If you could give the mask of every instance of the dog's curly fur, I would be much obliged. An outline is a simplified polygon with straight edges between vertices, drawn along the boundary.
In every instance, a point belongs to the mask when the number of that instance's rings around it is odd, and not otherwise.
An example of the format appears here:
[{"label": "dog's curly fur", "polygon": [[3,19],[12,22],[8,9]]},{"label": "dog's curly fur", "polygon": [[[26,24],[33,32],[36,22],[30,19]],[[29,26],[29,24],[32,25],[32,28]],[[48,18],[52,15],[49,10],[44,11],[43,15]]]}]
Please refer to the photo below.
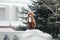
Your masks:
[{"label": "dog's curly fur", "polygon": [[[36,22],[34,18],[35,14],[32,12],[28,12],[27,17],[28,15],[27,19],[29,27],[29,29],[35,29],[36,25]],[[33,17],[30,19],[32,19],[30,23],[29,21],[29,17]],[[30,15],[32,16],[29,16]]]}]

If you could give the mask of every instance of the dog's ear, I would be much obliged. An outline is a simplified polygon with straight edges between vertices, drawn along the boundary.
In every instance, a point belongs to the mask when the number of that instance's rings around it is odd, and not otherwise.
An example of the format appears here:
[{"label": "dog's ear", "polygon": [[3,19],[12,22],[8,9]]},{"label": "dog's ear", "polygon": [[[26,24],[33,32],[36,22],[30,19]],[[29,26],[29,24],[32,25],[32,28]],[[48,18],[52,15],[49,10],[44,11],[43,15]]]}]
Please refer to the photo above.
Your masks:
[{"label": "dog's ear", "polygon": [[35,16],[35,15],[32,11],[32,15]]}]

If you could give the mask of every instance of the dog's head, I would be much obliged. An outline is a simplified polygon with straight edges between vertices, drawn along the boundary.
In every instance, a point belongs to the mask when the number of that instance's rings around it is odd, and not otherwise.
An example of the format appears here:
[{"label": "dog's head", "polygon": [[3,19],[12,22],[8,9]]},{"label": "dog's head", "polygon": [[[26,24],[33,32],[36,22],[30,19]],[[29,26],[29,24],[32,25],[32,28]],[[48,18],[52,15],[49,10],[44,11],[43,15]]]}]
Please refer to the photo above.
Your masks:
[{"label": "dog's head", "polygon": [[34,16],[36,15],[32,12],[28,12],[27,16],[29,17],[30,16]]}]

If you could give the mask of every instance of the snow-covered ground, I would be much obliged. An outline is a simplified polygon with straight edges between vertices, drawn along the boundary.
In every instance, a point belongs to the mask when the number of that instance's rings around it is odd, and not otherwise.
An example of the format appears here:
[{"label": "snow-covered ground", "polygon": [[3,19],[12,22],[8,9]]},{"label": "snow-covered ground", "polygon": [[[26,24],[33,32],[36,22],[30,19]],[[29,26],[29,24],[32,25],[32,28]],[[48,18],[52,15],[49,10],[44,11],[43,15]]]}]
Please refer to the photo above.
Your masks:
[{"label": "snow-covered ground", "polygon": [[3,39],[8,40],[52,40],[52,36],[50,34],[46,33],[43,32],[37,29],[28,30],[24,31],[16,31],[12,29],[8,28],[9,29],[4,28],[6,29],[2,28],[2,30],[0,27],[0,40],[5,40]]},{"label": "snow-covered ground", "polygon": [[25,26],[26,26],[26,25],[19,21],[0,21],[0,28],[14,28],[15,29],[19,27],[19,26],[23,26],[21,27]]},{"label": "snow-covered ground", "polygon": [[10,28],[0,28],[0,32],[14,32],[16,31]]}]

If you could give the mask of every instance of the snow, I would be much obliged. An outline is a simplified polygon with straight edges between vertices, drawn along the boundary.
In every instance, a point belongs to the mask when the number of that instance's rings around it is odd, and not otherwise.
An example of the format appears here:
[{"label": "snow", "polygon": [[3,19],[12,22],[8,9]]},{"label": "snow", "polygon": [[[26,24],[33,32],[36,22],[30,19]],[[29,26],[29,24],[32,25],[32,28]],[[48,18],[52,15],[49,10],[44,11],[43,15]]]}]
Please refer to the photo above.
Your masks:
[{"label": "snow", "polygon": [[11,28],[0,28],[0,32],[14,32],[16,31]]},{"label": "snow", "polygon": [[37,29],[34,29],[30,30],[26,30],[26,32],[21,34],[22,38],[22,40],[52,40],[52,36],[50,34],[46,33],[43,32]]},{"label": "snow", "polygon": [[31,30],[27,29],[26,31],[16,31],[12,29],[8,28],[9,29],[5,28],[6,29],[2,28],[2,30],[0,27],[0,40],[4,40],[3,39],[5,36],[5,34],[8,35],[9,39],[12,40],[14,39],[14,38],[15,35],[17,38],[15,38],[16,39],[18,38],[19,40],[52,40],[52,36],[50,34],[46,33],[43,32],[37,29],[33,29]]},{"label": "snow", "polygon": [[0,21],[0,26],[4,26],[5,29],[5,26],[10,26],[18,28],[16,27],[20,26],[27,26],[21,22],[23,21]]}]

